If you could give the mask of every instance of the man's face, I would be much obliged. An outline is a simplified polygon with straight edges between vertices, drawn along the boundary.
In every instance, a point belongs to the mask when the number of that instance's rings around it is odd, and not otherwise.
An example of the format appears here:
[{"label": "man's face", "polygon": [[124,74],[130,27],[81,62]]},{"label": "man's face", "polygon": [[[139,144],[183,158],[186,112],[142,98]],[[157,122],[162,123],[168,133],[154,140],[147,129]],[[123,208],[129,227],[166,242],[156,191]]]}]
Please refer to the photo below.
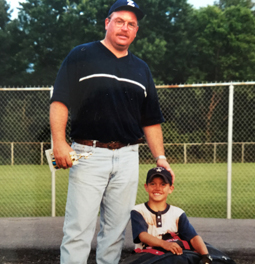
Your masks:
[{"label": "man's face", "polygon": [[136,15],[132,12],[123,10],[124,11],[119,11],[111,13],[110,19],[106,17],[105,24],[106,34],[106,38],[116,50],[121,50],[119,51],[127,50],[129,46],[133,41],[136,36],[137,30],[138,32],[138,27]]}]

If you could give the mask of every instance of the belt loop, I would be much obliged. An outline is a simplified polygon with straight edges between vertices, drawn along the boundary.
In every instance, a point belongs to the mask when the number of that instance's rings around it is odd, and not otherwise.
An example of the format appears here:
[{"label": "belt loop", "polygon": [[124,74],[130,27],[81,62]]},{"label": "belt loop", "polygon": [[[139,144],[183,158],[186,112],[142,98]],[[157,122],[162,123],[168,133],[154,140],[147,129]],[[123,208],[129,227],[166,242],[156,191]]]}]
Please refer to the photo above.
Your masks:
[{"label": "belt loop", "polygon": [[96,146],[96,142],[98,141],[94,140],[93,141],[93,146],[95,149]]}]

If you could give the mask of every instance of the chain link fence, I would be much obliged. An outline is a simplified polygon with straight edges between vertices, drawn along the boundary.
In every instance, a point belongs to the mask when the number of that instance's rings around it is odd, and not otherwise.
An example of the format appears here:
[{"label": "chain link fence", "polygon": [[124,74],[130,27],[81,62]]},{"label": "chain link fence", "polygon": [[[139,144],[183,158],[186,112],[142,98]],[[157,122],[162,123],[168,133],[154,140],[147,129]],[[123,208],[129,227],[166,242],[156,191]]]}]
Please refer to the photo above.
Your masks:
[{"label": "chain link fence", "polygon": [[[168,202],[184,209],[189,217],[202,217],[227,218],[227,182],[228,168],[227,164],[228,152],[228,125],[229,89],[228,85],[205,85],[201,84],[188,87],[157,87],[160,104],[165,120],[162,126],[166,156],[176,174],[175,191],[168,197]],[[52,215],[52,178],[45,155],[45,150],[51,147],[51,139],[49,121],[49,103],[51,87],[41,88],[0,88],[0,196],[0,217],[27,217],[48,216]],[[231,213],[232,218],[255,219],[255,88],[252,84],[234,85],[233,142],[232,148]],[[147,194],[144,189],[144,184],[147,171],[156,165],[147,144],[141,144],[139,148],[140,160],[140,172],[137,203],[147,202]],[[58,170],[56,174],[56,216],[64,216],[68,181],[68,170]],[[69,123],[67,129],[67,135],[70,129]]]}]

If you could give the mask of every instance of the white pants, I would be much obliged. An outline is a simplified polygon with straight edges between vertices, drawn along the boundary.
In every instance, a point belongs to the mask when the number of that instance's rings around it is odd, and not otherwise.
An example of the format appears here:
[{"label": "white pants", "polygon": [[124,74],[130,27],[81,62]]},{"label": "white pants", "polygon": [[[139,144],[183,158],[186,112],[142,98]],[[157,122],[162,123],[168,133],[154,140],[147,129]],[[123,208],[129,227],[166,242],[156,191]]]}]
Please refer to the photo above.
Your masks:
[{"label": "white pants", "polygon": [[92,239],[94,235],[99,209],[100,207],[100,231],[97,237],[97,253],[96,251],[97,264],[118,264],[120,257],[125,235],[125,229],[130,217],[130,212],[135,203],[137,190],[139,169],[138,154],[138,145],[132,145],[115,150],[111,150],[104,148],[96,148],[75,143],[71,145],[77,154],[92,151],[93,154],[87,159],[81,158],[78,165],[73,166],[70,170],[65,219],[63,231],[64,235],[61,247],[61,264],[86,264],[90,252]]}]

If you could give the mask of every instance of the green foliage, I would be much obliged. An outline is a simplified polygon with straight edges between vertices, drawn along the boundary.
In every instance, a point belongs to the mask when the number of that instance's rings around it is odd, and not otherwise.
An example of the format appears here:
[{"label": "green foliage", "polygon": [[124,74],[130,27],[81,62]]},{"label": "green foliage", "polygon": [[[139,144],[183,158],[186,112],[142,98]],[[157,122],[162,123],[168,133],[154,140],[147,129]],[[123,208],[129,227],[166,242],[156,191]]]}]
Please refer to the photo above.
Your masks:
[{"label": "green foliage", "polygon": [[10,7],[6,2],[5,0],[0,0],[0,27],[3,31],[4,30],[6,25],[10,20],[10,13],[8,13],[8,11]]},{"label": "green foliage", "polygon": [[15,85],[19,84],[21,79],[23,79],[26,68],[28,63],[27,59],[24,55],[23,51],[20,44],[24,36],[23,32],[19,28],[19,24],[17,20],[11,21],[10,17],[11,15],[11,11],[9,6],[5,0],[0,0],[0,56],[1,60],[0,75],[0,81],[1,85]]},{"label": "green foliage", "polygon": [[[133,53],[147,62],[151,70],[156,84],[216,82],[243,81],[254,80],[255,64],[255,18],[253,9],[254,5],[251,0],[220,0],[213,6],[197,9],[192,8],[185,0],[153,0],[141,1],[137,0],[146,15],[139,23],[139,30],[136,38],[130,49]],[[0,56],[1,60],[0,77],[0,86],[53,85],[59,68],[63,60],[73,47],[82,43],[103,39],[105,33],[104,22],[113,0],[28,0],[22,2],[18,19],[10,20],[11,11],[6,0],[0,0]],[[228,106],[228,89],[227,88],[186,89],[185,93],[176,90],[172,91],[159,92],[160,102],[169,102],[161,105],[166,121],[163,127],[165,139],[171,142],[215,142],[226,141]],[[249,89],[243,87],[234,91],[236,100],[234,126],[239,127],[246,124],[247,129],[245,133],[237,129],[234,135],[234,140],[238,141],[245,137],[249,141],[254,141],[255,130],[254,111],[255,96],[253,86]],[[39,126],[36,110],[34,115],[27,117],[31,122],[24,125],[23,142],[29,134],[33,137],[48,139],[47,133],[48,129],[45,125]],[[0,97],[0,104],[7,116],[0,116],[0,121],[5,122],[11,126],[18,128],[19,124],[10,118],[11,105],[16,105],[15,111],[22,109],[25,103],[24,98],[7,101]],[[5,126],[0,126],[0,138],[6,139]],[[240,108],[245,103],[250,110],[244,114]],[[16,115],[24,122],[25,112],[21,112]],[[32,128],[38,130],[37,136],[31,134]],[[41,123],[44,124],[48,121],[45,114]],[[25,105],[30,108],[31,99]]]},{"label": "green foliage", "polygon": [[[4,100],[2,115],[2,119],[0,116],[1,128],[0,141],[9,142],[35,142],[50,141],[49,114],[48,116],[49,108],[49,97],[47,97],[45,92],[41,91],[34,91],[32,92],[25,92],[16,97],[12,96],[10,97],[2,92],[1,93]],[[9,133],[15,131],[15,133]]]},{"label": "green foliage", "polygon": [[192,44],[188,38],[188,32],[191,26],[190,21],[192,9],[186,0],[176,1],[173,0],[169,1],[149,0],[151,1],[141,1],[140,5],[142,9],[146,13],[146,17],[140,22],[140,27],[136,40],[131,48],[132,51],[148,63],[150,67],[157,84],[170,83],[181,83],[186,80],[188,72],[187,72],[189,56],[191,47]]},{"label": "green foliage", "polygon": [[[130,47],[131,51],[147,62],[151,69],[156,83],[161,84],[193,82],[208,82],[252,80],[255,64],[255,18],[253,14],[253,4],[251,0],[221,0],[214,5],[195,10],[184,0],[178,1],[170,0],[150,0],[139,2],[141,8],[146,14],[145,18],[140,21],[140,26],[136,40]],[[79,44],[104,38],[104,21],[113,0],[58,0],[54,1],[48,0],[29,0],[22,2],[18,20],[10,20],[10,10],[5,0],[0,0],[0,22],[1,58],[6,66],[1,68],[0,75],[0,85],[52,85],[62,61],[72,48]],[[14,81],[10,80],[10,76],[14,76]]]},{"label": "green foliage", "polygon": [[194,45],[198,55],[194,58],[193,65],[194,71],[190,75],[187,82],[206,82],[233,81],[251,80],[254,78],[255,62],[255,18],[253,15],[251,10],[240,5],[227,7],[223,11],[219,8],[215,6],[210,6],[194,11],[193,17],[194,29]]},{"label": "green foliage", "polygon": [[239,6],[245,7],[249,9],[252,9],[254,6],[254,4],[252,0],[219,0],[215,5],[219,7],[219,8],[223,10],[229,7],[234,6],[241,5]]},{"label": "green foliage", "polygon": [[29,56],[30,64],[33,65],[30,77],[32,85],[45,84],[49,85],[53,84],[58,70],[63,60],[73,47],[82,43],[104,38],[104,20],[107,14],[107,6],[104,0],[96,1],[70,1],[60,0],[56,1],[42,0],[28,0],[22,4],[22,9],[19,14],[20,25],[26,34],[26,38],[22,43],[23,49],[30,52]]}]

